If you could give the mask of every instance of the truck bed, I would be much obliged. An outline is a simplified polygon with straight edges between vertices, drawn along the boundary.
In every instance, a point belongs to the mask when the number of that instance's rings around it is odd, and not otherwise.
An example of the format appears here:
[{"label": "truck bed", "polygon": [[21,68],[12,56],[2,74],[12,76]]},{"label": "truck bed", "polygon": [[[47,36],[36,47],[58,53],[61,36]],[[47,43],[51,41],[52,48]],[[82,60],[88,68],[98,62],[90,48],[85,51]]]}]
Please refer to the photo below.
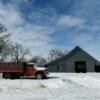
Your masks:
[{"label": "truck bed", "polygon": [[23,64],[22,63],[8,62],[0,62],[0,73],[9,72],[13,73],[14,72],[23,72]]}]

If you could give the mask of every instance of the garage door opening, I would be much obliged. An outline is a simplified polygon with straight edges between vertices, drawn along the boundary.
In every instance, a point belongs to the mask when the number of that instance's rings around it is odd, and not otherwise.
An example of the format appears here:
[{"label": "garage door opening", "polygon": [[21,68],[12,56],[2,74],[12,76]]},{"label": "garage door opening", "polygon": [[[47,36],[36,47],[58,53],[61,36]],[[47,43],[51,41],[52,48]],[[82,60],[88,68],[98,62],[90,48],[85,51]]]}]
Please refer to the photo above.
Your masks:
[{"label": "garage door opening", "polygon": [[95,68],[95,72],[100,72],[100,65],[96,65]]},{"label": "garage door opening", "polygon": [[84,61],[79,61],[75,62],[75,71],[78,73],[85,73],[86,71],[86,62]]}]

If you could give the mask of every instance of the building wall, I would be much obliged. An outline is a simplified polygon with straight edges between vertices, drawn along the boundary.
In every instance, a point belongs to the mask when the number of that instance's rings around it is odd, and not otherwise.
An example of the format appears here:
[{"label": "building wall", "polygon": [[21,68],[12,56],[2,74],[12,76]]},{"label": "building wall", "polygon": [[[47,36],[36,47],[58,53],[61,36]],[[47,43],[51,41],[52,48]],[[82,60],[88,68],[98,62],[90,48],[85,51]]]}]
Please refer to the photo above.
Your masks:
[{"label": "building wall", "polygon": [[[54,64],[49,65],[47,66],[50,72],[66,72],[65,69],[67,68],[63,66],[66,66],[64,65],[64,61],[62,60],[63,61],[57,62]],[[57,68],[58,66],[59,68],[60,69]]]},{"label": "building wall", "polygon": [[95,70],[94,69],[96,61],[89,56],[85,53],[82,51],[77,52],[74,56],[73,56],[67,60],[67,68],[68,72],[75,72],[75,61],[85,61],[86,63],[86,71],[89,72],[94,72]]},{"label": "building wall", "polygon": [[[73,55],[73,56],[66,59],[66,58],[59,61],[57,61],[53,64],[48,65],[48,68],[50,72],[70,72],[75,72],[75,61],[85,61],[86,63],[86,72],[93,72],[96,70],[94,69],[96,62],[97,61],[93,59],[93,58],[83,51],[79,50],[81,51],[79,51]],[[59,69],[59,71],[57,70],[57,66],[61,67]]]}]

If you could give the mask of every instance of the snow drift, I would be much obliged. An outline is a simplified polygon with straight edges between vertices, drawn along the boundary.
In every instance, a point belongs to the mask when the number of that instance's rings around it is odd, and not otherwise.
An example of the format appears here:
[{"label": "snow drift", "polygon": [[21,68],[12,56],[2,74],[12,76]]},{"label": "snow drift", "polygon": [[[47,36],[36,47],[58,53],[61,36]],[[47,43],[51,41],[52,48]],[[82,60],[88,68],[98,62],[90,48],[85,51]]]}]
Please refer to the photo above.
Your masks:
[{"label": "snow drift", "polygon": [[81,74],[69,73],[54,73],[50,74],[49,78],[45,80],[38,80],[30,79],[26,79],[10,80],[0,79],[0,100],[34,100],[68,100],[66,99],[75,100],[99,100],[100,98],[100,74],[92,73]]}]

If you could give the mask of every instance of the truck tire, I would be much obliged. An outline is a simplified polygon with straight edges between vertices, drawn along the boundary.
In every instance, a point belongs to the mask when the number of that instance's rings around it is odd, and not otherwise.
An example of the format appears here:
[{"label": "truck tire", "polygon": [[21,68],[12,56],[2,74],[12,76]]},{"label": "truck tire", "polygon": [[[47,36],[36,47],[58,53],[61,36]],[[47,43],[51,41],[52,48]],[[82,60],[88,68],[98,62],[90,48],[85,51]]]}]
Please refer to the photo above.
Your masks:
[{"label": "truck tire", "polygon": [[20,77],[15,74],[15,73],[11,73],[11,79],[18,79]]},{"label": "truck tire", "polygon": [[43,79],[43,77],[42,73],[36,73],[35,78],[36,76],[36,79],[40,80],[38,79]]},{"label": "truck tire", "polygon": [[5,73],[4,76],[5,79],[11,79],[11,74],[9,73]]},{"label": "truck tire", "polygon": [[43,75],[43,79],[47,79],[47,78],[46,74],[44,77]]}]

